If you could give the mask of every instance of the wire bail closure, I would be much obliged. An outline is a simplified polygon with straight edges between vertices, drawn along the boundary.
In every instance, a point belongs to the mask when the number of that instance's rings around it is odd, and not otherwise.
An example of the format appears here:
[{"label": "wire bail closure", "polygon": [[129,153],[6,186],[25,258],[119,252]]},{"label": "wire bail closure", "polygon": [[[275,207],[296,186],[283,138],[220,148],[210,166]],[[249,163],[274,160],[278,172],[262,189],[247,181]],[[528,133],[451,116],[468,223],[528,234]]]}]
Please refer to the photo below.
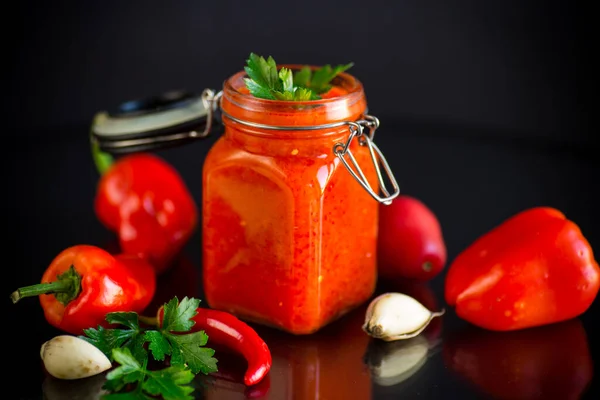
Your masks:
[{"label": "wire bail closure", "polygon": [[[373,140],[376,130],[379,126],[379,121],[376,117],[369,115],[364,115],[364,119],[353,122],[345,122],[349,125],[350,135],[345,143],[336,143],[333,148],[333,152],[342,162],[348,171],[367,192],[376,200],[381,203],[388,205],[392,203],[392,200],[398,196],[400,192],[399,186],[387,161],[383,154]],[[379,188],[383,194],[382,196],[372,188],[350,149],[350,145],[355,138],[359,140],[359,144],[363,146],[367,146],[378,177]],[[389,180],[392,187],[391,193],[387,188],[381,170],[380,163]],[[350,163],[344,158],[347,154]],[[365,129],[369,130],[365,135]]]},{"label": "wire bail closure", "polygon": [[[269,125],[241,120],[221,111],[222,115],[231,120],[239,124],[261,129],[272,130],[310,130],[329,129],[348,125],[350,133],[345,143],[336,143],[333,148],[333,152],[342,162],[348,171],[357,181],[375,200],[386,205],[391,204],[392,200],[398,196],[400,192],[399,186],[388,163],[383,154],[373,141],[376,129],[381,125],[376,117],[365,114],[362,119],[357,121],[344,121],[326,124],[310,126],[283,126]],[[383,195],[382,196],[371,186],[351,151],[350,146],[355,137],[359,140],[359,144],[363,146],[367,146],[376,171],[379,187]],[[380,164],[388,178],[392,187],[391,192],[387,187],[385,183]],[[345,157],[347,155],[350,162],[348,162]],[[364,133],[366,128],[367,134]]]}]

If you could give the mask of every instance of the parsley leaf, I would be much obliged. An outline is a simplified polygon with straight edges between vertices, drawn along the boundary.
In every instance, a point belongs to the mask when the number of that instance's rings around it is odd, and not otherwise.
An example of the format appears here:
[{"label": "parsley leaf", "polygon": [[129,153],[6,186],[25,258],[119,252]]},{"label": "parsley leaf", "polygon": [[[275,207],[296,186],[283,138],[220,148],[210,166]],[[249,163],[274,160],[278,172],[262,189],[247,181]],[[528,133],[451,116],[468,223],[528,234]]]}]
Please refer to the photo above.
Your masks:
[{"label": "parsley leaf", "polygon": [[148,348],[152,353],[154,359],[158,361],[164,361],[166,355],[171,353],[171,347],[168,341],[165,337],[162,332],[156,331],[147,331],[145,337],[149,344]]},{"label": "parsley leaf", "polygon": [[197,313],[196,309],[198,308],[200,301],[197,299],[185,297],[179,302],[176,296],[168,302],[164,307],[164,315],[162,325],[163,330],[171,332],[182,332],[189,331],[195,323],[195,322],[191,320]]},{"label": "parsley leaf", "polygon": [[188,366],[194,374],[201,372],[207,374],[217,371],[217,360],[212,357],[215,353],[213,349],[204,348],[209,338],[204,331],[199,331],[182,335],[174,332],[180,332],[189,331],[195,323],[192,319],[197,313],[199,301],[195,299],[183,298],[181,302],[175,297],[164,308],[163,324],[159,332],[149,333],[150,349],[155,360],[163,360],[165,355],[170,355],[170,364],[176,366]]},{"label": "parsley leaf", "polygon": [[137,383],[136,387],[133,391],[125,393],[115,393],[104,396],[103,399],[110,400],[151,399],[159,395],[166,400],[192,400],[195,398],[191,394],[194,390],[193,386],[189,385],[194,378],[194,374],[190,370],[180,366],[173,366],[157,371],[151,371],[147,370],[145,365],[140,364],[127,349],[114,348],[113,351],[113,358],[121,365],[108,373],[105,388],[114,391],[119,391],[130,384]]},{"label": "parsley leaf", "polygon": [[[180,303],[176,296],[163,306],[163,317],[161,326],[154,329],[140,326],[140,316],[134,312],[116,312],[107,314],[106,319],[111,325],[120,325],[124,328],[105,328],[101,326],[84,330],[85,335],[80,337],[97,347],[112,361],[120,365],[108,373],[104,388],[113,392],[104,398],[112,400],[154,399],[157,395],[167,400],[176,399],[194,399],[190,395],[194,389],[188,385],[199,371],[205,374],[217,371],[217,360],[213,357],[215,350],[204,347],[208,342],[208,337],[204,331],[191,331],[200,301],[193,298],[184,297]],[[170,367],[159,370],[149,370],[147,366],[149,362],[149,354],[157,361],[165,361],[168,355]],[[288,82],[293,77],[285,77]],[[148,324],[147,318],[143,321]]]},{"label": "parsley leaf", "polygon": [[312,74],[310,67],[306,66],[304,66],[304,67],[294,74],[294,83],[296,86],[307,87],[309,86],[310,79]]},{"label": "parsley leaf", "polygon": [[353,62],[345,65],[339,65],[333,68],[328,64],[316,70],[310,79],[310,84],[309,82],[308,88],[319,94],[325,93],[331,89],[330,82],[340,73],[345,71],[353,66]]},{"label": "parsley leaf", "polygon": [[202,330],[194,333],[186,335],[168,334],[164,335],[169,340],[172,349],[171,362],[172,365],[187,365],[193,373],[201,372],[205,375],[217,371],[217,360],[211,356],[216,352],[212,349],[201,347],[206,344],[208,337]]},{"label": "parsley leaf", "polygon": [[277,71],[277,65],[270,55],[266,60],[261,56],[251,53],[244,68],[248,77],[244,79],[246,86],[252,95],[259,98],[274,100],[299,101],[317,100],[322,98],[318,95],[325,93],[331,89],[331,81],[340,73],[352,67],[353,63],[337,66],[333,68],[328,64],[312,72],[311,67],[305,66],[295,73],[284,67]]},{"label": "parsley leaf", "polygon": [[280,90],[281,85],[278,78],[277,67],[274,60],[270,55],[267,60],[262,57],[251,52],[245,70],[250,79],[257,83],[259,85],[270,89],[271,90]]},{"label": "parsley leaf", "polygon": [[114,312],[106,315],[105,320],[111,324],[122,324],[130,329],[107,329],[102,327],[85,329],[84,332],[85,336],[79,336],[84,340],[88,341],[99,349],[112,361],[112,349],[124,346],[129,349],[135,358],[142,363],[147,359],[147,353],[143,346],[146,341],[144,331],[140,327],[137,313],[133,312]]}]

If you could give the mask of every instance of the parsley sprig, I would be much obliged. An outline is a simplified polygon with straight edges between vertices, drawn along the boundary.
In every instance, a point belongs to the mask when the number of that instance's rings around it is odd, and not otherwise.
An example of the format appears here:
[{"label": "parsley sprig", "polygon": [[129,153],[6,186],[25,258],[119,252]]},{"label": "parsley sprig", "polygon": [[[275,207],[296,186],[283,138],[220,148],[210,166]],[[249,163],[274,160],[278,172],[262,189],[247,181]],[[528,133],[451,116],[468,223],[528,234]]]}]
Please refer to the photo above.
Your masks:
[{"label": "parsley sprig", "polygon": [[[123,328],[105,328],[101,326],[84,330],[85,336],[79,336],[97,347],[112,361],[121,365],[108,373],[105,388],[117,392],[136,384],[132,391],[114,394],[113,399],[141,399],[161,394],[165,399],[194,399],[189,394],[193,391],[192,387],[187,386],[198,373],[208,374],[217,371],[217,361],[213,356],[215,350],[205,347],[209,338],[203,330],[190,332],[195,323],[192,318],[196,315],[200,300],[184,297],[180,303],[176,296],[164,305],[163,321],[160,327],[149,328],[141,325],[139,315],[134,312],[117,312],[106,314],[106,322],[123,326]],[[170,366],[160,370],[149,370],[147,366],[150,362],[149,355],[157,362],[165,362],[168,356]]]},{"label": "parsley sprig", "polygon": [[[112,352],[113,359],[121,365],[108,373],[104,388],[113,392],[103,397],[104,400],[117,400],[152,399],[159,395],[166,400],[180,400],[195,399],[191,394],[195,389],[190,384],[195,376],[192,371],[182,366],[171,366],[160,370],[150,371],[145,364],[141,364],[132,354],[128,348],[115,348]],[[118,394],[131,384],[136,384],[132,391]]]},{"label": "parsley sprig", "polygon": [[290,69],[283,67],[278,70],[275,60],[270,56],[266,59],[251,52],[244,68],[248,77],[244,79],[246,86],[252,95],[259,98],[274,100],[287,100],[298,101],[319,100],[321,94],[325,93],[331,89],[331,81],[340,73],[352,67],[353,63],[332,67],[328,64],[314,71],[307,65],[295,73]]}]

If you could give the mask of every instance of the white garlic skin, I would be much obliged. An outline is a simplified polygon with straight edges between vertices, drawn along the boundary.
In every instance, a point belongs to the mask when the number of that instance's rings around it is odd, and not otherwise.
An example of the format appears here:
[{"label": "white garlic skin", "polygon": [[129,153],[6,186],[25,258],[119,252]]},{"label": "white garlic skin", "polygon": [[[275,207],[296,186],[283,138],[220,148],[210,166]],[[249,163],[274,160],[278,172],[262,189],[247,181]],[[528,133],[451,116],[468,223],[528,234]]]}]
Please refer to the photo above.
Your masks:
[{"label": "white garlic skin", "polygon": [[64,379],[68,380],[86,378],[104,372],[112,367],[110,360],[98,348],[86,341],[75,336],[67,335],[59,335],[44,343],[41,347],[40,354],[47,372],[51,375],[59,379]]},{"label": "white garlic skin", "polygon": [[386,341],[391,341],[411,338],[417,335],[423,331],[434,317],[443,315],[444,311],[436,312],[430,311],[419,302],[406,294],[394,292],[390,292],[379,295],[372,300],[367,309],[365,317],[365,321],[362,328],[369,336]]}]

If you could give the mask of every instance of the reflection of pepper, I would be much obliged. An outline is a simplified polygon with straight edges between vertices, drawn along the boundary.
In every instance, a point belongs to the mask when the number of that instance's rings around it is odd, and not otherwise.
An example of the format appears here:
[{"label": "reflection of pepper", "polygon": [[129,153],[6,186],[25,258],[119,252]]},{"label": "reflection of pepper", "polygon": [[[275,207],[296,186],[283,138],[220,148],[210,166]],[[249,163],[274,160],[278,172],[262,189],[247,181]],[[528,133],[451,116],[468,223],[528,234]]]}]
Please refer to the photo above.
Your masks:
[{"label": "reflection of pepper", "polygon": [[11,297],[15,303],[24,297],[39,296],[46,319],[53,326],[66,332],[76,335],[82,334],[84,329],[101,325],[106,327],[105,315],[110,312],[125,311],[141,312],[146,308],[155,293],[156,279],[153,268],[145,261],[134,255],[120,255],[114,256],[97,247],[88,245],[77,245],[66,249],[56,256],[44,273],[40,284],[21,288],[14,292]]},{"label": "reflection of pepper", "polygon": [[[246,359],[248,365],[244,377],[244,382],[248,387],[257,384],[269,373],[272,362],[271,354],[268,346],[253,328],[233,315],[227,312],[210,309],[198,308],[197,315],[192,318],[195,324],[191,330],[198,331],[202,330],[208,335],[210,342],[240,354]],[[157,312],[159,325],[162,324],[163,309],[162,308]]]},{"label": "reflection of pepper", "polygon": [[507,331],[548,324],[576,317],[586,311],[593,301],[600,287],[600,269],[593,256],[592,249],[577,225],[570,221],[556,209],[540,207],[521,212],[481,237],[455,259],[448,269],[445,284],[445,297],[448,304],[456,307],[457,315],[470,323],[490,330]]},{"label": "reflection of pepper", "polygon": [[197,222],[197,209],[194,200],[181,177],[173,167],[156,155],[145,153],[139,153],[125,156],[112,163],[98,164],[98,169],[102,176],[98,184],[94,207],[99,220],[109,229],[118,233],[121,249],[124,253],[135,254],[148,259],[158,273],[164,272],[185,244],[195,229]]},{"label": "reflection of pepper", "polygon": [[443,341],[443,358],[447,367],[467,380],[493,399],[529,400],[538,399],[580,399],[593,377],[593,364],[585,330],[580,320],[572,319],[563,322],[546,326],[512,332],[491,332],[471,326],[450,336]]},{"label": "reflection of pepper", "polygon": [[219,370],[207,376],[199,376],[198,381],[203,388],[202,398],[208,400],[217,399],[242,397],[246,399],[259,398],[266,398],[270,393],[270,374],[268,374],[258,383],[252,386],[245,386],[243,378],[245,374],[245,361],[240,354],[236,354],[229,352],[220,352],[218,349],[219,355]]}]

